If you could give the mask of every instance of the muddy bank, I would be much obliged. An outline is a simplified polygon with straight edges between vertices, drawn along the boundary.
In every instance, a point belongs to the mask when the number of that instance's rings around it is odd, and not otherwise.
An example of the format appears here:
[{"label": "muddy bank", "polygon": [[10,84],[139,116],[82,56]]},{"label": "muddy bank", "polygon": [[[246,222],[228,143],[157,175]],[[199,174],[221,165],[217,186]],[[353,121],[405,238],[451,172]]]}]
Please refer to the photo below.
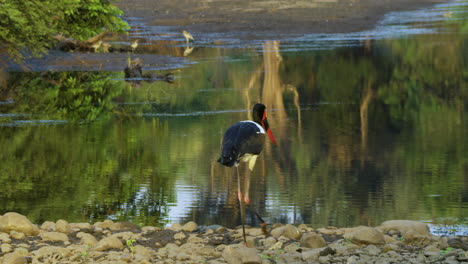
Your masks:
[{"label": "muddy bank", "polygon": [[269,227],[269,234],[265,235],[259,228],[247,228],[247,245],[243,244],[241,228],[231,229],[217,225],[199,226],[194,222],[175,224],[163,230],[150,226],[141,227],[127,222],[115,222],[108,220],[92,224],[86,223],[69,223],[65,220],[47,221],[39,225],[32,224],[24,215],[16,213],[7,213],[0,217],[0,262],[5,264],[20,263],[202,263],[250,263],[254,264],[281,263],[451,263],[466,263],[468,259],[468,236],[435,236],[430,233],[427,225],[418,221],[399,220],[387,221],[376,227],[361,226],[352,228],[343,228],[331,227],[316,229],[303,225],[276,224]]},{"label": "muddy bank", "polygon": [[284,34],[340,33],[360,31],[372,28],[386,13],[393,11],[412,10],[417,8],[428,7],[438,3],[450,2],[446,0],[332,0],[310,1],[298,1],[238,0],[234,1],[226,0],[203,0],[199,1],[179,0],[124,0],[118,4],[124,11],[126,16],[138,18],[151,25],[160,26],[174,26],[180,30],[184,29],[193,32],[239,32],[239,38],[255,38],[257,32],[280,36]]}]

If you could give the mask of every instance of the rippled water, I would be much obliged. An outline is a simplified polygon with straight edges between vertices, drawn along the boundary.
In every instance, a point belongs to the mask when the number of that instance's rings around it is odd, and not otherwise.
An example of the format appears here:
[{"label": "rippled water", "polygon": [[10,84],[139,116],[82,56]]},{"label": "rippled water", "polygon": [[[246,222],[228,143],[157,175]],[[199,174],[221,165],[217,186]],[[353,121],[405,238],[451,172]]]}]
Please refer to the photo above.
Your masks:
[{"label": "rippled water", "polygon": [[[388,14],[374,30],[347,34],[317,34],[266,41],[239,40],[233,35],[206,34],[198,37],[193,50],[187,57],[183,55],[187,47],[171,28],[145,26],[137,19],[130,21],[140,29],[130,32],[130,40],[113,40],[116,45],[128,45],[133,38],[145,38],[136,53],[77,53],[53,52],[41,59],[30,59],[27,64],[33,72],[22,72],[20,67],[10,67],[10,72],[1,74],[0,95],[0,209],[0,213],[15,211],[25,214],[35,222],[64,218],[72,222],[108,219],[133,221],[139,224],[161,225],[192,220],[204,225],[215,224],[234,226],[240,223],[235,169],[223,167],[217,163],[222,136],[226,128],[238,121],[248,119],[250,106],[260,101],[267,105],[269,122],[280,146],[274,147],[268,141],[251,175],[250,186],[251,210],[257,211],[269,222],[305,223],[315,226],[377,225],[388,219],[411,219],[429,222],[434,233],[467,234],[468,192],[467,90],[468,70],[466,4],[458,2],[429,9]],[[174,72],[174,84],[141,80],[138,84],[125,82],[122,71],[129,59],[142,58],[144,71],[160,74]],[[246,222],[256,226],[256,219],[250,214]],[[246,168],[241,167],[242,178]]]}]

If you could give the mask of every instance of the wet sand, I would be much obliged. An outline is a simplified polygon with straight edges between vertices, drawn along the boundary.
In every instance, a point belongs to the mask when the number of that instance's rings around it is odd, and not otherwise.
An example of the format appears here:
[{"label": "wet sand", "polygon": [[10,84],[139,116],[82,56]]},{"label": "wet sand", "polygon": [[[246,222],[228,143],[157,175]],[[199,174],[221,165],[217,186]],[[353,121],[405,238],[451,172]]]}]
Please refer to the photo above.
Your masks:
[{"label": "wet sand", "polygon": [[117,3],[127,17],[135,17],[150,25],[157,26],[173,26],[177,30],[185,29],[191,32],[207,32],[211,33],[238,32],[239,38],[256,38],[256,33],[261,32],[266,34],[280,37],[285,34],[292,34],[296,35],[316,33],[343,33],[360,31],[373,28],[378,21],[388,12],[410,10],[432,6],[436,4],[450,2],[446,0],[325,0],[317,1],[313,0],[296,1],[240,0],[201,0],[197,1],[189,0],[124,0]]}]

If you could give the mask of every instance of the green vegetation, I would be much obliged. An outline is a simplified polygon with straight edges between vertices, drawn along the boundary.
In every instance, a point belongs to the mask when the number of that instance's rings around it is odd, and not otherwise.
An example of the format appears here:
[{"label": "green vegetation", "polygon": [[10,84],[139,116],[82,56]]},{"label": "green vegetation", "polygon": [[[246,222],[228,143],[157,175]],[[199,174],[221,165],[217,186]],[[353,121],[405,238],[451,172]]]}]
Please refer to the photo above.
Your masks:
[{"label": "green vegetation", "polygon": [[123,12],[112,4],[111,0],[67,0],[58,2],[50,0],[31,0],[27,1],[15,0],[0,0],[0,51],[7,52],[12,59],[21,60],[28,51],[33,55],[38,56],[45,53],[54,43],[54,36],[58,35],[79,40],[84,40],[92,37],[106,30],[113,32],[122,32],[129,27],[126,22],[122,21],[119,17]]},{"label": "green vegetation", "polygon": [[135,249],[134,245],[136,242],[136,240],[134,239],[130,239],[126,240],[127,247],[128,247],[133,258]]}]

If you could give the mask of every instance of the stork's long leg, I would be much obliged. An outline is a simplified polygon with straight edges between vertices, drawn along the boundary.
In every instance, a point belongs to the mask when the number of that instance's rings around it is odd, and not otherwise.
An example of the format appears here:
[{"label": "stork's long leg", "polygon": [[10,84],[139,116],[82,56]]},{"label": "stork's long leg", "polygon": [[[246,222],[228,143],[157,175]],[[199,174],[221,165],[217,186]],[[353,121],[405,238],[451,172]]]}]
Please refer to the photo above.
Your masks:
[{"label": "stork's long leg", "polygon": [[236,166],[237,175],[238,187],[238,195],[239,205],[241,213],[241,222],[242,226],[244,243],[247,244],[246,240],[245,225],[245,206],[243,200],[241,189],[240,177],[239,172],[238,166]]},{"label": "stork's long leg", "polygon": [[250,183],[251,179],[250,178],[251,174],[251,170],[249,169],[245,169],[246,173],[245,172],[244,185],[244,195],[243,199],[246,205],[250,205],[250,199],[249,195]]}]

